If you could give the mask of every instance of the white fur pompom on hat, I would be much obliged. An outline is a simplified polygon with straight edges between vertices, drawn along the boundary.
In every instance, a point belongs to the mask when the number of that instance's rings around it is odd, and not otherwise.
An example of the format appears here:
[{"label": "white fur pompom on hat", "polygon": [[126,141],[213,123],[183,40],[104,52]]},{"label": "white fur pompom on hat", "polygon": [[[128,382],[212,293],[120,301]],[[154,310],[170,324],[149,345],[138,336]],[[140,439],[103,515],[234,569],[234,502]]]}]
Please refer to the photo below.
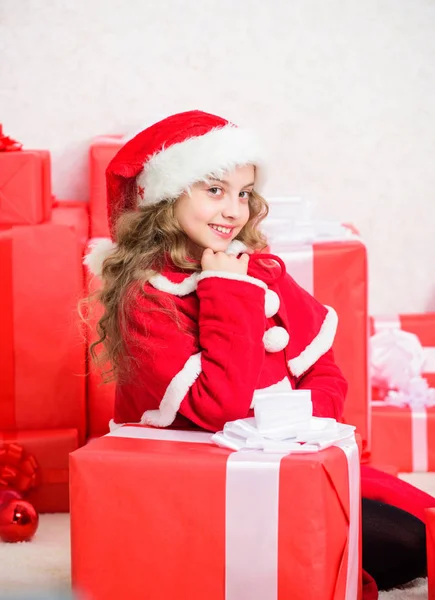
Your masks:
[{"label": "white fur pompom on hat", "polygon": [[101,277],[104,262],[117,248],[117,244],[109,238],[94,238],[89,244],[87,253],[84,258],[83,263],[93,275]]}]

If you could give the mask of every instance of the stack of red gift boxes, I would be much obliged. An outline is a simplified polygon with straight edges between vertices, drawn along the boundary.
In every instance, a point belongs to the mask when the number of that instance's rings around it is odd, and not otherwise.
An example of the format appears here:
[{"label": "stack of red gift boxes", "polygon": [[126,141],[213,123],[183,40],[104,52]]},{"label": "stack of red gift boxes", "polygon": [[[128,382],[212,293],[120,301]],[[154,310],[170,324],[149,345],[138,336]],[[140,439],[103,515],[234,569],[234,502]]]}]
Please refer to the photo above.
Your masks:
[{"label": "stack of red gift boxes", "polygon": [[[88,236],[88,216],[83,204],[53,203],[51,188],[50,157],[49,152],[38,150],[22,150],[18,146],[0,153],[0,389],[0,485],[21,486],[36,509],[42,512],[67,511],[69,507],[69,491],[68,462],[69,454],[86,440],[85,375],[86,350],[83,336],[75,318],[78,302],[83,296],[83,272],[81,264],[81,253]],[[30,486],[26,485],[24,476],[30,464],[33,470]]]}]

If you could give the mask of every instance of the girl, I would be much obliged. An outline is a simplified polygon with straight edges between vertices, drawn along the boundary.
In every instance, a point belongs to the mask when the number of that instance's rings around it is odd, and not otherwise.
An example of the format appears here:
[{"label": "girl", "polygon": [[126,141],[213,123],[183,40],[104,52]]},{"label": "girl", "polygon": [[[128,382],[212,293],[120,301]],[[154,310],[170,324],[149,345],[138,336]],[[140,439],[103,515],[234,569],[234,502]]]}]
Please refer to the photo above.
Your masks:
[{"label": "girl", "polygon": [[[258,389],[310,389],[314,415],[341,419],[347,386],[331,351],[338,319],[334,309],[323,306],[294,282],[278,257],[260,252],[268,245],[258,226],[267,213],[267,204],[259,194],[265,175],[261,151],[248,133],[219,117],[197,111],[174,115],[150,127],[125,144],[107,168],[108,214],[114,240],[99,240],[84,261],[93,273],[102,276],[103,284],[99,297],[105,311],[97,326],[99,337],[92,350],[102,343],[117,381],[113,426],[130,421],[157,427],[198,428],[217,432],[228,421],[251,416]],[[435,506],[435,500],[405,483],[366,467],[363,471],[363,564],[380,588],[394,587],[426,573],[424,507]],[[372,579],[366,575],[365,598],[377,598],[377,589]]]}]

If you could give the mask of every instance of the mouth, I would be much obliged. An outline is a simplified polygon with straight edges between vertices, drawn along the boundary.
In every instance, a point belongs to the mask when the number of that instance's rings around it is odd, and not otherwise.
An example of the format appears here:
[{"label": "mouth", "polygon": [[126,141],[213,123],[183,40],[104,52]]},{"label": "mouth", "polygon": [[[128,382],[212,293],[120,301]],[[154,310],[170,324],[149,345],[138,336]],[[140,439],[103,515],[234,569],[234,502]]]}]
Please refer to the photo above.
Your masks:
[{"label": "mouth", "polygon": [[231,238],[235,227],[224,226],[222,225],[209,224],[210,229],[218,236],[222,238],[227,239]]}]

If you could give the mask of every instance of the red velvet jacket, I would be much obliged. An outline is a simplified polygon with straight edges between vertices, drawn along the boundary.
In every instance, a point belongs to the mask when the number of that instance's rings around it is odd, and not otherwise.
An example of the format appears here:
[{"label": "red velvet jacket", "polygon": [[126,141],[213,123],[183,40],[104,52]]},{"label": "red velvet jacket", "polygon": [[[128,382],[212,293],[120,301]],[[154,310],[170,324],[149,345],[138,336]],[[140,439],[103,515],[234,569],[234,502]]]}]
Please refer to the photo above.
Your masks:
[{"label": "red velvet jacket", "polygon": [[[131,382],[117,385],[114,423],[138,422],[159,427],[183,427],[195,425],[211,431],[220,430],[227,421],[251,416],[256,393],[278,383],[281,389],[311,389],[315,416],[341,418],[347,385],[335,362],[331,348],[338,322],[335,311],[322,305],[300,287],[285,271],[284,263],[276,257],[265,264],[267,255],[251,255],[247,276],[209,271],[199,273],[183,272],[169,263],[162,273],[153,277],[145,287],[146,296],[140,293],[136,296],[129,316],[126,334],[127,347],[137,364]],[[174,307],[179,321],[174,320]]]}]

